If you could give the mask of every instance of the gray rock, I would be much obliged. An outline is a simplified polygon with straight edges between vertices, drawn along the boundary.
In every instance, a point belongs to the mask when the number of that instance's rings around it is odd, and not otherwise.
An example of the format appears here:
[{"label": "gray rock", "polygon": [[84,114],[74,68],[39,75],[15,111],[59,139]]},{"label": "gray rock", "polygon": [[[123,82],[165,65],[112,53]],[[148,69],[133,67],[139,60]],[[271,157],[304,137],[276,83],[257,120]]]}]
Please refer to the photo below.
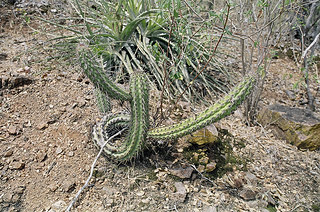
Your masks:
[{"label": "gray rock", "polygon": [[191,177],[193,170],[193,168],[192,167],[188,167],[186,168],[182,168],[170,170],[170,174],[178,177],[182,179],[186,179]]},{"label": "gray rock", "polygon": [[316,116],[316,114],[311,111],[306,109],[294,108],[282,105],[275,104],[265,108],[259,113],[258,117],[258,121],[264,126],[272,129],[274,134],[278,137],[288,141],[299,148],[304,149],[316,150],[316,149],[320,148],[320,118]]},{"label": "gray rock", "polygon": [[68,193],[72,192],[75,188],[76,184],[75,182],[70,180],[66,180],[62,185],[62,188],[64,192],[68,192]]},{"label": "gray rock", "polygon": [[187,192],[183,183],[181,182],[175,182],[176,193],[174,193],[174,194],[180,202],[184,202],[185,198],[186,198]]},{"label": "gray rock", "polygon": [[255,200],[256,198],[257,192],[254,191],[249,188],[244,188],[240,191],[239,196],[242,198],[247,201],[251,200]]},{"label": "gray rock", "polygon": [[296,96],[294,92],[290,90],[285,90],[285,92],[289,98],[291,100],[295,100]]},{"label": "gray rock", "polygon": [[51,205],[51,209],[58,212],[58,211],[60,212],[61,210],[61,212],[65,210],[67,205],[66,202],[62,201],[64,200],[60,200],[56,202]]},{"label": "gray rock", "polygon": [[203,209],[203,212],[217,212],[217,210],[215,206],[209,206],[205,205]]}]

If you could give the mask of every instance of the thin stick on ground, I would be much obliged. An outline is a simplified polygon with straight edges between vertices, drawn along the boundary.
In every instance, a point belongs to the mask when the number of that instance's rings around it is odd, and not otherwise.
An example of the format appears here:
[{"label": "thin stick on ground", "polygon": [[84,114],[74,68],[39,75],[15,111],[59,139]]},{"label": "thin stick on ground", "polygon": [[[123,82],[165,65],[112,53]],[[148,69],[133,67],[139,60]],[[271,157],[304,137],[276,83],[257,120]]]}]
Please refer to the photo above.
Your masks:
[{"label": "thin stick on ground", "polygon": [[127,128],[124,128],[112,136],[102,145],[100,150],[96,157],[91,166],[91,169],[90,174],[83,187],[78,191],[76,195],[71,202],[66,210],[66,212],[69,212],[74,204],[77,200],[79,197],[81,193],[88,185],[90,180],[91,180],[93,173],[95,165],[97,161],[101,155],[104,148],[107,143],[115,137],[121,134]]}]

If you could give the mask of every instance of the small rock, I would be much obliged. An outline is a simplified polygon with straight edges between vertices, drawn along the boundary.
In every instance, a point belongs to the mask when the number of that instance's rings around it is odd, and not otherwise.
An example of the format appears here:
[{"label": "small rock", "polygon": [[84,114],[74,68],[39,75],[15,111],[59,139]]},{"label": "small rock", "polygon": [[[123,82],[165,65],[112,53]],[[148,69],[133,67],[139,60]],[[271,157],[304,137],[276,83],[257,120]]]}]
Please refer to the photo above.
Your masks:
[{"label": "small rock", "polygon": [[257,183],[257,179],[255,175],[250,172],[246,172],[245,175],[246,173],[245,177],[248,182],[250,182],[251,185],[256,185]]},{"label": "small rock", "polygon": [[217,141],[218,137],[216,136],[210,131],[206,128],[204,129],[202,129],[192,134],[189,137],[188,141],[191,143],[196,144],[200,146],[200,145],[211,144]]},{"label": "small rock", "polygon": [[146,199],[142,199],[141,202],[145,204],[147,204],[151,201],[147,198]]},{"label": "small rock", "polygon": [[44,152],[41,151],[37,154],[36,158],[38,162],[42,162],[46,160],[47,156],[48,155]]},{"label": "small rock", "polygon": [[285,90],[285,92],[289,98],[291,100],[295,100],[296,96],[294,92],[290,90]]},{"label": "small rock", "polygon": [[205,170],[205,166],[203,165],[199,165],[197,169],[200,173],[203,173]]},{"label": "small rock", "polygon": [[57,147],[56,152],[56,154],[61,154],[63,151],[61,147]]},{"label": "small rock", "polygon": [[217,212],[217,210],[215,206],[207,206],[205,205],[203,209],[203,212]]},{"label": "small rock", "polygon": [[186,168],[182,168],[171,170],[170,169],[170,174],[178,177],[182,179],[186,179],[191,177],[193,170],[193,168],[192,167],[188,167]]},{"label": "small rock", "polygon": [[83,107],[86,105],[86,102],[84,98],[81,97],[77,99],[78,105],[78,107],[82,108]]},{"label": "small rock", "polygon": [[16,126],[12,125],[10,125],[8,129],[8,131],[10,135],[14,135],[18,134],[18,128]]},{"label": "small rock", "polygon": [[211,172],[215,170],[216,169],[216,165],[218,165],[214,162],[211,162],[207,164],[206,167],[205,171],[207,172]]},{"label": "small rock", "polygon": [[19,187],[15,189],[15,193],[20,194],[20,195],[23,194],[26,188],[25,186],[21,185]]},{"label": "small rock", "polygon": [[9,166],[10,169],[15,170],[20,170],[24,168],[25,167],[25,163],[16,161],[13,161]]},{"label": "small rock", "polygon": [[14,150],[10,149],[4,153],[4,157],[9,157],[13,155],[13,151]]},{"label": "small rock", "polygon": [[48,126],[48,125],[47,121],[44,120],[39,123],[37,125],[36,129],[38,130],[42,130],[47,128]]},{"label": "small rock", "polygon": [[179,200],[182,202],[184,202],[185,198],[186,198],[187,192],[183,183],[181,182],[175,182],[175,185],[176,191],[175,195],[178,199]]},{"label": "small rock", "polygon": [[69,193],[73,191],[75,189],[76,183],[70,180],[67,180],[66,182],[65,180],[62,186],[64,192],[68,192]]},{"label": "small rock", "polygon": [[9,193],[5,193],[2,198],[4,202],[12,202],[12,199],[14,194],[11,192],[7,192]]},{"label": "small rock", "polygon": [[136,194],[136,195],[141,197],[142,196],[146,193],[143,191],[138,191]]},{"label": "small rock", "polygon": [[0,62],[2,60],[6,60],[6,59],[8,55],[5,53],[0,53]]},{"label": "small rock", "polygon": [[52,203],[51,209],[57,211],[64,211],[67,205],[64,201],[60,200],[58,201],[53,204]]},{"label": "small rock", "polygon": [[70,157],[73,157],[74,155],[74,151],[73,153],[72,151],[68,153],[69,158]]},{"label": "small rock", "polygon": [[239,194],[241,198],[242,198],[247,201],[251,200],[255,200],[256,196],[257,193],[254,191],[248,188],[244,188]]},{"label": "small rock", "polygon": [[51,192],[55,192],[58,188],[58,185],[54,183],[52,185],[51,183],[48,187]]}]

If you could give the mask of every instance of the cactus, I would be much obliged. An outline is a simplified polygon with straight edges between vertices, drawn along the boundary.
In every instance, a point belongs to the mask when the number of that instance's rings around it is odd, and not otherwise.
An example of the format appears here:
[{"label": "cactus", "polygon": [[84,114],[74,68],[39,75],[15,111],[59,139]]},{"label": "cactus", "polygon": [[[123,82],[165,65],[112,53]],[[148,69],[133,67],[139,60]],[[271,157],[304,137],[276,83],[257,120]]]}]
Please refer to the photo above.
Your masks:
[{"label": "cactus", "polygon": [[134,72],[130,77],[130,92],[127,92],[114,84],[94,61],[89,61],[89,57],[83,53],[82,64],[83,71],[95,85],[98,89],[98,104],[102,105],[102,111],[109,108],[108,104],[108,95],[112,98],[129,101],[131,105],[131,115],[123,114],[108,114],[104,116],[100,122],[93,127],[92,138],[96,145],[101,148],[105,141],[119,130],[119,128],[128,128],[128,134],[121,145],[106,144],[104,147],[104,153],[108,156],[118,161],[128,161],[135,157],[145,147],[147,139],[175,139],[190,134],[223,118],[231,114],[244,100],[251,92],[255,80],[254,77],[247,77],[240,83],[226,96],[199,114],[193,117],[171,126],[149,129],[149,104],[148,83],[146,74],[138,71]]}]

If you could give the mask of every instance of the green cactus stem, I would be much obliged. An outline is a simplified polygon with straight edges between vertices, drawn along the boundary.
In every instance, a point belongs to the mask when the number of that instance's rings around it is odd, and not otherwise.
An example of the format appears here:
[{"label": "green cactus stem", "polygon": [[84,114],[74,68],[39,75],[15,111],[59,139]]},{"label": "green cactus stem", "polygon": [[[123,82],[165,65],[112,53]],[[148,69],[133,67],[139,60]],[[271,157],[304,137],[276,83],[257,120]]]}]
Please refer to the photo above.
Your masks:
[{"label": "green cactus stem", "polygon": [[130,101],[132,99],[129,93],[112,82],[104,72],[102,68],[98,63],[93,56],[91,57],[89,56],[89,52],[87,53],[83,52],[80,57],[81,66],[84,72],[93,84],[103,92],[105,92],[109,97],[114,99],[126,101]]}]

